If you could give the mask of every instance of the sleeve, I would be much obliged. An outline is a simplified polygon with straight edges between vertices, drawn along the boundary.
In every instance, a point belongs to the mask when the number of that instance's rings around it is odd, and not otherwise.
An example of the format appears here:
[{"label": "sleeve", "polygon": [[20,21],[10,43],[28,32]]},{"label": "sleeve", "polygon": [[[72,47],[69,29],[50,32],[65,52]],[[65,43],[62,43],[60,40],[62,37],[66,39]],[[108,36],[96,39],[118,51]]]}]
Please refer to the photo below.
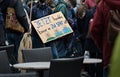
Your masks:
[{"label": "sleeve", "polygon": [[89,10],[88,9],[88,13],[89,17],[88,16],[89,19],[93,18],[96,10],[96,6],[95,6]]},{"label": "sleeve", "polygon": [[24,28],[26,33],[27,30],[28,32],[28,27],[29,27],[26,17],[26,15],[24,11],[24,8],[21,1],[19,0],[17,0],[17,1],[14,7],[15,9],[16,15],[19,21]]},{"label": "sleeve", "polygon": [[103,36],[104,25],[104,21],[103,17],[104,19],[103,15],[104,17],[102,7],[104,6],[98,6],[95,13],[92,24],[90,27],[90,34],[92,38],[95,42],[98,47],[98,48],[102,49],[102,41],[103,37],[102,39]]}]

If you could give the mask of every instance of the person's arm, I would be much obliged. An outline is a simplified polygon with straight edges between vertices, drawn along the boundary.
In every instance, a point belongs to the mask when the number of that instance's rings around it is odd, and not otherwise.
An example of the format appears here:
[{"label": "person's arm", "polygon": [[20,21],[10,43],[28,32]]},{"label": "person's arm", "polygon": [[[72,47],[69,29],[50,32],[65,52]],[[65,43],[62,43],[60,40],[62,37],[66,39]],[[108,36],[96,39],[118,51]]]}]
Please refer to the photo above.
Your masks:
[{"label": "person's arm", "polygon": [[29,27],[26,17],[24,10],[24,8],[21,1],[19,0],[17,0],[17,1],[14,7],[15,9],[16,15],[19,21],[24,28],[26,33],[27,30],[28,32],[28,27]]},{"label": "person's arm", "polygon": [[89,20],[94,17],[95,12],[96,10],[96,6],[94,6],[94,7],[90,9],[87,11],[88,13],[87,12]]}]

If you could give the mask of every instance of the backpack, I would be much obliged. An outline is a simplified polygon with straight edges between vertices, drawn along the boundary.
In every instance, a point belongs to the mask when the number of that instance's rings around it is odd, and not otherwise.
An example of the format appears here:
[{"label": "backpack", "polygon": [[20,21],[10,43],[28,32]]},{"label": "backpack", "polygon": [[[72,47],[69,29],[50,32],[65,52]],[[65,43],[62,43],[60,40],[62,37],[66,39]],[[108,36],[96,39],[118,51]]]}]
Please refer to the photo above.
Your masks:
[{"label": "backpack", "polygon": [[110,10],[109,15],[110,13],[110,17],[108,23],[108,40],[110,43],[114,43],[115,40],[120,30],[120,11],[116,10]]},{"label": "backpack", "polygon": [[5,28],[4,30],[5,25],[3,15],[0,9],[0,46],[3,45],[4,45],[5,41]]},{"label": "backpack", "polygon": [[16,16],[15,9],[14,8],[17,1],[18,0],[12,0],[11,4],[10,2],[8,9],[7,7],[6,21],[6,28],[5,26],[6,29],[15,31],[19,32],[24,33],[24,29],[20,23],[19,22]]}]

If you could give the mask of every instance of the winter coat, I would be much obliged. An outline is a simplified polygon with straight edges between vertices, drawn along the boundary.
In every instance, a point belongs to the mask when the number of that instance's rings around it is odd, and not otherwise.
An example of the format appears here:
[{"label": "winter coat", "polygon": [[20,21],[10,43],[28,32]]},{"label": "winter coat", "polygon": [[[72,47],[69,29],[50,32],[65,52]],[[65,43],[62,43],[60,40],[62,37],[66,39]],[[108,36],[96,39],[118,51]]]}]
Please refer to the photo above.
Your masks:
[{"label": "winter coat", "polygon": [[90,28],[90,33],[93,39],[100,50],[102,51],[103,57],[104,68],[108,67],[108,66],[111,56],[113,46],[112,44],[108,42],[107,33],[108,26],[109,14],[110,9],[116,9],[114,8],[118,9],[120,6],[120,0],[101,0],[99,4],[98,5],[96,12],[94,16],[93,23]]}]

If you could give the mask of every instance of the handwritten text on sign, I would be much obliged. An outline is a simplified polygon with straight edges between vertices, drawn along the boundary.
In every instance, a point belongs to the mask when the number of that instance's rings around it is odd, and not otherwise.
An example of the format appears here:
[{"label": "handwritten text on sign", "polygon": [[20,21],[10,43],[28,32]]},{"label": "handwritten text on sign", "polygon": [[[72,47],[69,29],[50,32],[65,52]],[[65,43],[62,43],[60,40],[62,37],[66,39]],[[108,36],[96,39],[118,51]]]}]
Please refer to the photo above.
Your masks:
[{"label": "handwritten text on sign", "polygon": [[32,23],[35,29],[43,42],[44,43],[51,41],[66,35],[72,33],[73,31],[69,25],[67,21],[61,12],[57,12],[57,13],[52,14],[48,16],[43,17],[39,19],[32,21]]}]

